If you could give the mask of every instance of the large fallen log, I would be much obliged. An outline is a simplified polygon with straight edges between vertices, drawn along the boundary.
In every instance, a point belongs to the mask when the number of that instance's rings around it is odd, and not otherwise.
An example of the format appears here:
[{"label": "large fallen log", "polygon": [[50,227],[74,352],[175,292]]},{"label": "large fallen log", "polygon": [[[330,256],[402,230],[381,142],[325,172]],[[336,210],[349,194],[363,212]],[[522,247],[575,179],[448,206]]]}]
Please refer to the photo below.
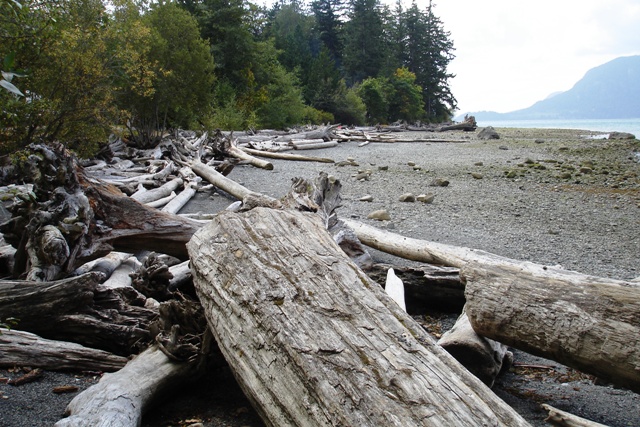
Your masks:
[{"label": "large fallen log", "polygon": [[640,340],[628,338],[640,336],[640,287],[634,283],[595,277],[528,262],[514,260],[478,250],[408,238],[349,220],[342,220],[351,226],[364,244],[392,254],[414,260],[460,267],[461,277],[465,283],[468,316],[474,330],[480,335],[537,355],[551,359],[634,390],[640,390]]},{"label": "large fallen log", "polygon": [[529,263],[517,263],[498,265],[490,265],[473,263],[460,270],[466,281],[466,311],[473,328],[481,335],[539,356],[554,360],[616,384],[640,392],[640,284],[590,276]]},{"label": "large fallen log", "polygon": [[70,342],[48,340],[31,333],[23,331],[0,329],[0,367],[7,368],[18,366],[26,366],[51,370],[70,370],[77,371],[82,370],[111,372],[121,369],[129,361],[126,357],[118,356],[108,352],[94,349]]},{"label": "large fallen log", "polygon": [[528,425],[524,420],[448,354],[408,315],[403,311],[343,253],[326,230],[323,222],[317,214],[259,208],[243,213],[223,212],[194,236],[188,245],[196,288],[215,338],[245,392],[268,425],[279,426],[319,425],[374,426],[452,425],[461,426],[494,425]]}]

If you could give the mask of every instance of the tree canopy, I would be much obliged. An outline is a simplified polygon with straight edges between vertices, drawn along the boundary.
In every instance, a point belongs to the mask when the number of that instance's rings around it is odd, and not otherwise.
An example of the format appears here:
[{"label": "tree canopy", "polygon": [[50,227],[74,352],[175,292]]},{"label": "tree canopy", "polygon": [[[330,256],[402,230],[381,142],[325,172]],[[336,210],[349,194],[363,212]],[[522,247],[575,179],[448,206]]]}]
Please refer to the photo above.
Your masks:
[{"label": "tree canopy", "polygon": [[448,65],[453,58],[453,43],[431,5],[423,10],[414,3],[405,8],[399,0],[393,10],[376,0],[312,0],[307,4],[299,0],[281,0],[267,7],[240,0],[0,0],[0,57],[3,66],[0,82],[0,150],[8,153],[31,142],[59,140],[82,154],[92,154],[111,132],[119,132],[141,145],[153,143],[166,129],[187,127],[193,129],[268,127],[281,128],[306,122],[317,123],[330,120],[345,124],[388,123],[395,121],[440,121],[449,119],[457,106],[450,89]]}]

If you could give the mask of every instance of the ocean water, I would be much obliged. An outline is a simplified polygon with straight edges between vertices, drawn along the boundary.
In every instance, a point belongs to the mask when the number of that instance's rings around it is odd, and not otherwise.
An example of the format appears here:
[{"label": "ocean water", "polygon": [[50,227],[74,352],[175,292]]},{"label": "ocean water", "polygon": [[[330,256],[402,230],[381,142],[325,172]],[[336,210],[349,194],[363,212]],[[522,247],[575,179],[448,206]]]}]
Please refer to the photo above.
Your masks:
[{"label": "ocean water", "polygon": [[640,138],[640,118],[634,119],[594,119],[566,120],[496,120],[478,121],[478,127],[492,126],[496,128],[500,127],[517,128],[544,128],[567,129],[577,129],[603,132],[607,133],[616,131],[619,132],[628,132],[635,135],[637,139]]}]

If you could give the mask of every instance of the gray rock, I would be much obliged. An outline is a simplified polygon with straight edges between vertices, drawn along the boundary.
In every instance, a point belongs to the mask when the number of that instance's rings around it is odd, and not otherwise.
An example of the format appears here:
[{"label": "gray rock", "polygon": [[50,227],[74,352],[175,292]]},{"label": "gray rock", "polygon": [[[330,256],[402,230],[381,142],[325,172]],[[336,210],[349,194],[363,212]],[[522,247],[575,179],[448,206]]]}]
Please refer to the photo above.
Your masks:
[{"label": "gray rock", "polygon": [[472,172],[471,175],[474,179],[483,179],[483,174],[476,172]]},{"label": "gray rock", "polygon": [[427,193],[429,194],[422,194],[417,196],[416,199],[416,200],[421,202],[424,203],[429,204],[433,203],[434,200],[436,195],[432,193]]},{"label": "gray rock", "polygon": [[484,128],[483,128],[477,135],[479,139],[483,140],[496,139],[500,139],[500,137],[493,127],[489,126]]},{"label": "gray rock", "polygon": [[391,219],[389,212],[385,209],[381,209],[371,212],[367,217],[368,219],[372,219],[380,221],[389,220]]},{"label": "gray rock", "polygon": [[365,195],[359,199],[359,201],[368,202],[372,202],[374,199],[372,195]]},{"label": "gray rock", "polygon": [[401,202],[415,202],[416,200],[416,198],[414,194],[410,193],[405,193],[401,195],[398,200]]},{"label": "gray rock", "polygon": [[435,178],[429,185],[429,186],[436,187],[444,187],[448,186],[450,182],[447,180],[439,178]]},{"label": "gray rock", "polygon": [[631,139],[636,139],[635,135],[632,134],[627,132],[611,132],[609,135],[608,139],[612,140]]}]

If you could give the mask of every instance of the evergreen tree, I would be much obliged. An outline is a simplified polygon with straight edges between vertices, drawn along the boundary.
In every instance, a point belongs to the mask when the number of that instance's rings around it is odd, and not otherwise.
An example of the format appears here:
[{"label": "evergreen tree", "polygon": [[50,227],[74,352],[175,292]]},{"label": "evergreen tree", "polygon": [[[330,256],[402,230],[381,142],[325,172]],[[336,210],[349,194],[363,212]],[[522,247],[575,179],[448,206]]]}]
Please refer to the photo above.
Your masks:
[{"label": "evergreen tree", "polygon": [[[338,64],[340,64],[342,55],[343,45],[341,38],[342,24],[340,20],[341,15],[344,8],[343,4],[343,0],[314,0],[311,4],[311,9],[315,18],[315,23],[314,30],[321,44],[326,47],[332,59]],[[316,55],[319,51],[320,47],[316,52]]]},{"label": "evergreen tree", "polygon": [[416,83],[422,87],[427,119],[431,121],[445,120],[450,118],[451,112],[456,108],[456,101],[450,90],[449,80],[454,76],[447,71],[448,64],[454,57],[453,52],[454,48],[449,33],[444,31],[441,20],[433,14],[431,6],[423,13],[414,2],[403,16],[406,29],[406,41],[403,47],[403,65],[416,75]]},{"label": "evergreen tree", "polygon": [[343,57],[343,62],[349,82],[354,83],[361,81],[368,77],[377,77],[383,68],[388,51],[384,36],[383,20],[380,11],[380,5],[379,0],[351,0],[350,7],[349,21],[345,24],[345,31]]}]

